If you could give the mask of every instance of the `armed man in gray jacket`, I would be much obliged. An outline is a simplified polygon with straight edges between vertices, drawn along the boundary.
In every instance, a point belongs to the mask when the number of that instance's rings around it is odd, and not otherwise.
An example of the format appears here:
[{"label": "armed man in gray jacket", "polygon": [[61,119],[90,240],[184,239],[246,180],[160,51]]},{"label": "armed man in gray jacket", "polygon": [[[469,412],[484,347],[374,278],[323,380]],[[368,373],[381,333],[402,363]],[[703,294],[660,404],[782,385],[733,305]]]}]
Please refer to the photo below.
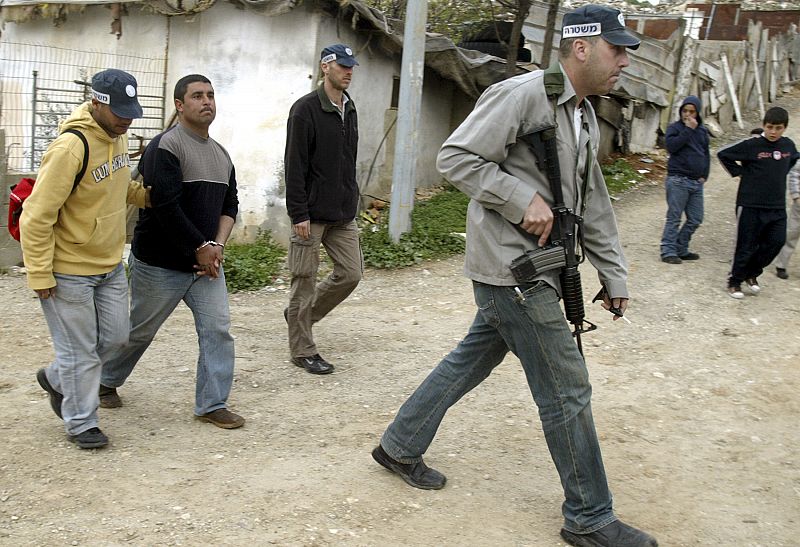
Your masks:
[{"label": "armed man in gray jacket", "polygon": [[[438,168],[445,177],[471,198],[468,211],[465,274],[472,280],[478,312],[466,337],[446,356],[404,404],[372,453],[375,460],[414,487],[439,490],[446,484],[444,475],[426,466],[422,459],[449,407],[482,382],[511,350],[520,360],[539,412],[550,453],[561,479],[564,492],[562,538],[574,546],[652,547],[658,544],[651,536],[618,520],[614,513],[590,406],[591,391],[586,364],[572,337],[559,303],[564,268],[544,269],[521,282],[509,268],[518,257],[549,243],[557,203],[584,220],[565,229],[576,234],[579,248],[597,269],[602,287],[603,307],[620,319],[628,305],[627,268],[618,237],[616,222],[597,158],[600,133],[594,111],[586,96],[609,93],[629,61],[626,48],[638,48],[639,39],[626,30],[620,11],[599,5],[587,5],[564,15],[558,64],[548,69],[508,79],[489,88],[480,98],[474,110],[445,143],[438,156]],[[561,179],[544,169],[545,162],[535,154],[527,136],[539,134],[549,129],[552,146],[547,161],[559,160]]]}]

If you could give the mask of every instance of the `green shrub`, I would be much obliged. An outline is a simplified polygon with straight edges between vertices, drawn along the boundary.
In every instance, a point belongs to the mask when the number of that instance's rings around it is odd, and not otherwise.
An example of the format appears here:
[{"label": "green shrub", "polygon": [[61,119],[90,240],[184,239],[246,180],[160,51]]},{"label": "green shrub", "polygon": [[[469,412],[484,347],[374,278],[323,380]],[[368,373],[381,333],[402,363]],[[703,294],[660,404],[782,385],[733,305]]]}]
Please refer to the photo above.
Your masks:
[{"label": "green shrub", "polygon": [[619,158],[612,162],[601,166],[609,194],[614,195],[619,193],[627,189],[644,180],[644,176],[637,171],[623,158]]},{"label": "green shrub", "polygon": [[286,250],[274,241],[269,231],[264,231],[259,234],[255,242],[251,244],[238,244],[232,243],[225,246],[225,274],[227,287],[230,292],[234,292],[259,289],[271,283],[277,275],[285,261]]},{"label": "green shrub", "polygon": [[388,232],[389,213],[388,209],[384,210],[377,225],[362,221],[361,241],[365,264],[377,268],[391,268],[411,265],[427,259],[441,258],[463,252],[465,247],[465,239],[460,235],[466,231],[466,212],[469,198],[452,186],[448,186],[428,200],[415,202],[411,220],[412,226],[410,232],[403,234],[396,245],[392,242]]}]

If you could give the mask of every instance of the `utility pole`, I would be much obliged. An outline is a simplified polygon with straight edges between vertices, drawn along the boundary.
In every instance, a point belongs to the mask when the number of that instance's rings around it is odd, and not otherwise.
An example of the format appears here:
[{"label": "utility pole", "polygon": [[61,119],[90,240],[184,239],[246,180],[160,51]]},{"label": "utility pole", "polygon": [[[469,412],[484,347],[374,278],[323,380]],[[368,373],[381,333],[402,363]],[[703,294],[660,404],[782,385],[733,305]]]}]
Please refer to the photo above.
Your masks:
[{"label": "utility pole", "polygon": [[425,30],[428,0],[415,0],[407,3],[406,18],[403,39],[403,48],[399,98],[397,118],[397,131],[394,160],[392,193],[389,222],[389,235],[394,243],[398,242],[402,234],[409,231],[415,191],[416,158],[423,79],[425,46]]}]

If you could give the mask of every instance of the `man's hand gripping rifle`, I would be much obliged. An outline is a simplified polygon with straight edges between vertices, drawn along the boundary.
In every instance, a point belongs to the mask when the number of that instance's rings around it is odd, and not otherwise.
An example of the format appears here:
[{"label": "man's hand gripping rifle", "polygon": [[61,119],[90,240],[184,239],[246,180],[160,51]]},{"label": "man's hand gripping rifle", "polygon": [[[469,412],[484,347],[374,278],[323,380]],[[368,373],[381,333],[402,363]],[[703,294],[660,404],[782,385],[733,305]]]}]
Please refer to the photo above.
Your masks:
[{"label": "man's hand gripping rifle", "polygon": [[557,153],[556,128],[551,126],[541,131],[520,137],[530,148],[536,157],[538,166],[547,176],[553,196],[553,225],[547,245],[527,252],[513,261],[510,268],[518,283],[531,283],[536,276],[545,271],[560,268],[560,282],[566,320],[575,327],[573,332],[579,351],[583,354],[580,334],[596,329],[596,325],[585,320],[585,316],[579,265],[584,259],[582,232],[582,218],[565,206],[561,184],[560,167]]}]

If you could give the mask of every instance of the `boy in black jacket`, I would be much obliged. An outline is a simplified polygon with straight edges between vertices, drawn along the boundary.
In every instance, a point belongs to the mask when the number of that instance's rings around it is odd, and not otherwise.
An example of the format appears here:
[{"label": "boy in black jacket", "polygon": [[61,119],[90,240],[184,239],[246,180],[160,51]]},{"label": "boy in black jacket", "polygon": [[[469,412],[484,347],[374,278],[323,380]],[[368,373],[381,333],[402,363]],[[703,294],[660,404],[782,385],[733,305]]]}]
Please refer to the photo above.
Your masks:
[{"label": "boy in black jacket", "polygon": [[736,247],[728,283],[728,292],[731,297],[738,299],[745,297],[740,287],[743,280],[753,294],[761,291],[757,278],[779,253],[785,242],[787,219],[785,206],[786,176],[800,156],[793,142],[783,134],[788,124],[788,111],[779,107],[773,107],[767,111],[763,120],[763,137],[747,139],[719,150],[716,156],[732,177],[741,177],[736,200],[737,228]]}]

